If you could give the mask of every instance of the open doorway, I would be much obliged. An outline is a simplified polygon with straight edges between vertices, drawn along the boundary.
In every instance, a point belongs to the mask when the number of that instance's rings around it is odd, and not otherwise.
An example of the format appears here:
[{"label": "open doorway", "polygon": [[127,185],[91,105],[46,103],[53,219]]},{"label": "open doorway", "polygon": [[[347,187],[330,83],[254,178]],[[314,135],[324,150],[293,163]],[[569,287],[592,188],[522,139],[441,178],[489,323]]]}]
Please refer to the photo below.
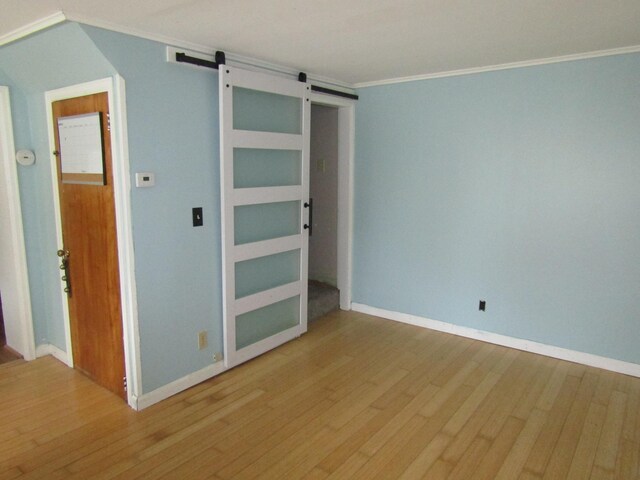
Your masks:
[{"label": "open doorway", "polygon": [[6,336],[5,332],[4,319],[2,311],[2,299],[0,293],[0,364],[7,363],[21,358],[23,357],[6,345]]},{"label": "open doorway", "polygon": [[350,307],[350,273],[351,201],[352,123],[353,105],[344,105],[339,101],[335,103],[322,99],[316,99],[311,108],[309,194],[313,204],[312,230],[309,239],[309,294],[308,317],[310,322],[331,311],[341,308],[347,311]]},{"label": "open doorway", "polygon": [[0,308],[0,353],[4,358],[12,360],[20,356],[27,360],[35,359],[35,349],[28,280],[26,257],[15,150],[9,90],[7,86],[0,86],[0,226],[0,290],[2,297]]}]

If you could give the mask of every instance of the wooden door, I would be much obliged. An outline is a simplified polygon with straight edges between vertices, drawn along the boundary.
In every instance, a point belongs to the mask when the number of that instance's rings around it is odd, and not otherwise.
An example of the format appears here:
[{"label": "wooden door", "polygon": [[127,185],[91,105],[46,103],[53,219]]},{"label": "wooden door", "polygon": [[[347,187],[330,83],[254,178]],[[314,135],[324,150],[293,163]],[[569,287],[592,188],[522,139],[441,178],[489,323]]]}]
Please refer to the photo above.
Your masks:
[{"label": "wooden door", "polygon": [[[109,123],[108,94],[104,92],[96,94],[53,102],[52,106],[56,145],[62,231],[67,269],[61,271],[61,278],[66,277],[67,295],[69,310],[74,367],[98,383],[126,400],[124,354],[114,196],[113,177]],[[69,122],[86,115],[96,119],[101,137],[103,170],[102,175],[87,175],[62,173],[67,172],[72,150],[65,136],[62,142],[60,135],[67,135]],[[65,149],[68,153],[65,164]]]}]

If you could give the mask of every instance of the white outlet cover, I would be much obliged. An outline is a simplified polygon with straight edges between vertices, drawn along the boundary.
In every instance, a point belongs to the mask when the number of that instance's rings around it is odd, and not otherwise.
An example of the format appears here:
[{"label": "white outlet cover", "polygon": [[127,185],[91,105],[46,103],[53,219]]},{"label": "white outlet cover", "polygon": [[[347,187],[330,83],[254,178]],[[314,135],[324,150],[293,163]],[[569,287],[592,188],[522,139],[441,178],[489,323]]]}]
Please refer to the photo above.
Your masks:
[{"label": "white outlet cover", "polygon": [[135,175],[135,179],[136,187],[140,188],[143,187],[151,187],[155,185],[155,174],[152,172],[137,172]]}]

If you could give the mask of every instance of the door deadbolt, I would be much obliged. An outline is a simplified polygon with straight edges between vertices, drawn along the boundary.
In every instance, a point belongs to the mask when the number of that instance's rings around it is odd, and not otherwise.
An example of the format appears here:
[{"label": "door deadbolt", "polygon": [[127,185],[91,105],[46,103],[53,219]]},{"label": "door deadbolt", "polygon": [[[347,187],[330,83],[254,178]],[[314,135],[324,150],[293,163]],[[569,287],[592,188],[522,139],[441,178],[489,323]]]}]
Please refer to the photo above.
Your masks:
[{"label": "door deadbolt", "polygon": [[68,296],[71,296],[71,289],[69,271],[69,251],[67,250],[61,249],[57,251],[57,256],[61,258],[61,263],[59,267],[64,273],[61,277],[61,279],[65,284],[64,292],[66,292]]}]

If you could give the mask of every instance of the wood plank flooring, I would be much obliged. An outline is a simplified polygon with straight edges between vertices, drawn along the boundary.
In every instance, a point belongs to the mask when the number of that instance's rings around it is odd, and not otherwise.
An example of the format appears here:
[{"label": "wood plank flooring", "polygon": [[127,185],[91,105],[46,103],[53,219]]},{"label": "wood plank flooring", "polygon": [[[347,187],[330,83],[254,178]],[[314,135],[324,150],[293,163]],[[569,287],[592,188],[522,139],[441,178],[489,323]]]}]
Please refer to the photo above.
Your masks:
[{"label": "wood plank flooring", "polygon": [[308,334],[271,352],[141,412],[133,412],[119,398],[48,356],[30,363],[20,361],[0,366],[0,479],[270,479],[638,479],[640,450],[640,379],[350,312],[335,312],[312,323]]}]

